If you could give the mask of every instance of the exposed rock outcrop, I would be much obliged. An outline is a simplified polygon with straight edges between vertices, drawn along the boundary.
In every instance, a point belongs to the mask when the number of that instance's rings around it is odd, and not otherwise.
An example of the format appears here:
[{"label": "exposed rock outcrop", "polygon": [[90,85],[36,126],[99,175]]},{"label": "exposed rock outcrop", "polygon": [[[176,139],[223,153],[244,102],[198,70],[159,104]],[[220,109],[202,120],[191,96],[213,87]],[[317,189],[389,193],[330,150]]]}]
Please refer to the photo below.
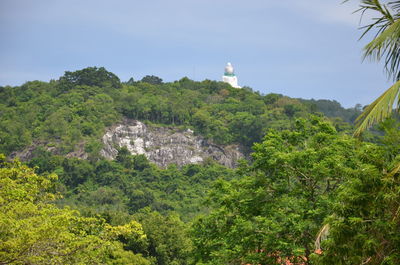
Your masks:
[{"label": "exposed rock outcrop", "polygon": [[118,154],[117,148],[125,147],[133,154],[143,154],[151,161],[162,167],[166,166],[173,163],[179,166],[192,163],[200,163],[209,158],[213,159],[222,164],[228,167],[235,167],[239,159],[244,157],[238,146],[234,145],[228,146],[221,146],[213,144],[202,137],[194,135],[194,132],[189,129],[185,130],[181,130],[171,127],[161,127],[149,126],[139,121],[133,120],[125,120],[124,122],[115,125],[108,129],[102,139],[104,146],[100,153],[104,157],[108,159],[114,159]]},{"label": "exposed rock outcrop", "polygon": [[[173,127],[167,127],[149,126],[139,121],[127,119],[107,129],[102,139],[103,143],[103,149],[99,152],[104,158],[112,160],[118,155],[118,149],[125,146],[133,155],[143,154],[152,162],[164,168],[170,164],[176,164],[180,166],[187,164],[194,164],[201,163],[208,159],[213,159],[221,164],[231,168],[235,167],[239,159],[244,158],[243,153],[237,145],[222,146],[214,144],[200,136],[195,134],[191,129],[183,130]],[[56,155],[62,154],[56,143],[52,144],[38,141],[20,151],[15,152],[10,155],[11,159],[17,157],[23,161],[28,161],[33,158],[35,152],[39,147]],[[73,151],[63,155],[67,157],[76,157],[81,159],[85,159],[89,156],[84,150],[85,143],[81,142],[75,146]]]}]

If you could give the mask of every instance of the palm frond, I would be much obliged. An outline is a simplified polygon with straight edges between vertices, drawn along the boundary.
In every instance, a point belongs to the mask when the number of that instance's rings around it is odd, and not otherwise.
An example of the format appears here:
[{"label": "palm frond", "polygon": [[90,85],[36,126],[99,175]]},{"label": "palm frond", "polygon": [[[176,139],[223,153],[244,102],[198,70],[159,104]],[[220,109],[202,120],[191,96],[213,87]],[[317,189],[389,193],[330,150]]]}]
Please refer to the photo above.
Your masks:
[{"label": "palm frond", "polygon": [[317,237],[314,243],[315,243],[315,249],[316,251],[321,250],[321,245],[322,241],[326,240],[329,234],[330,226],[329,224],[325,224],[320,230],[318,233]]},{"label": "palm frond", "polygon": [[385,67],[389,75],[390,76],[394,76],[397,81],[398,76],[400,61],[400,20],[396,20],[391,24],[386,27],[384,31],[383,31],[374,39],[370,43],[365,46],[364,51],[364,59],[368,57],[374,60],[380,61],[385,56]]},{"label": "palm frond", "polygon": [[389,171],[391,172],[387,175],[390,177],[392,177],[396,174],[400,172],[400,162],[399,165],[398,163],[392,171]]},{"label": "palm frond", "polygon": [[[357,128],[354,134],[356,136],[358,136],[365,130],[375,123],[383,120],[389,116],[393,110],[396,99],[399,100],[400,88],[400,81],[397,81],[394,85],[387,90],[377,99],[365,109],[363,113],[356,119],[356,126]],[[399,103],[398,101],[397,106],[398,108]]]},{"label": "palm frond", "polygon": [[387,4],[392,8],[392,9],[396,11],[396,13],[399,13],[400,11],[400,1],[396,0],[398,1],[392,1]]},{"label": "palm frond", "polygon": [[[388,22],[389,24],[395,21],[392,14],[389,10],[388,6],[392,7],[392,6],[389,2],[387,7],[387,5],[381,4],[379,0],[362,0],[361,2],[359,11],[365,12],[369,10],[372,10],[380,13],[381,17],[374,20],[380,20],[382,24]],[[396,1],[394,2],[398,2],[400,1]]]},{"label": "palm frond", "polygon": [[375,31],[375,37],[364,49],[364,58],[370,58],[373,60],[379,61],[383,58],[385,58],[385,69],[387,72],[389,77],[399,81],[400,77],[400,45],[399,41],[400,35],[400,24],[399,19],[400,1],[393,1],[383,4],[378,0],[362,0],[358,11],[361,11],[361,19],[367,11],[372,11],[378,13],[377,17],[373,19],[373,22],[361,28],[361,29],[365,29],[360,38],[361,39],[368,33],[373,30]]}]

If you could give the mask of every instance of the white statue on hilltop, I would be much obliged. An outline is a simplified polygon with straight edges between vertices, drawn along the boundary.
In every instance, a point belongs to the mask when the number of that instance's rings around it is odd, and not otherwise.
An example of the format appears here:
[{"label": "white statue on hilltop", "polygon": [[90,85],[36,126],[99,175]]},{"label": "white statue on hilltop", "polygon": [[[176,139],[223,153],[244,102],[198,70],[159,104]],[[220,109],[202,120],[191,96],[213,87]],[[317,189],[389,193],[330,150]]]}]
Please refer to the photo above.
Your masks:
[{"label": "white statue on hilltop", "polygon": [[222,81],[226,83],[229,83],[232,87],[237,88],[242,88],[238,85],[238,81],[236,76],[234,73],[234,69],[231,63],[228,62],[225,68],[224,76],[222,77]]}]

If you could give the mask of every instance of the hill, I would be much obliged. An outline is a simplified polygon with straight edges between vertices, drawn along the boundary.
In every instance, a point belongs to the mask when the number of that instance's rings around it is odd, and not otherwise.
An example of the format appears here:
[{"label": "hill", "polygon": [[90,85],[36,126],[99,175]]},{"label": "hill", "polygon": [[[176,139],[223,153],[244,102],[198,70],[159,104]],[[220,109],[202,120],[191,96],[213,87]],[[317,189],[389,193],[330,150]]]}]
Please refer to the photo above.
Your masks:
[{"label": "hill", "polygon": [[[200,135],[214,143],[222,145],[238,144],[249,152],[253,143],[260,141],[267,130],[273,128],[281,130],[287,128],[294,119],[313,113],[326,110],[320,102],[304,101],[276,94],[262,95],[249,89],[236,89],[225,83],[207,80],[200,82],[196,82],[186,78],[170,83],[163,83],[159,77],[147,76],[140,81],[121,82],[117,76],[103,68],[90,67],[73,72],[67,72],[57,80],[48,82],[32,81],[16,87],[6,86],[0,88],[0,153],[10,154],[31,146],[44,146],[55,154],[65,155],[81,149],[94,159],[98,156],[102,146],[101,139],[107,128],[121,121],[125,118],[139,120],[145,123],[193,130],[196,135]],[[348,121],[348,117],[338,111],[339,116]]]},{"label": "hill", "polygon": [[354,123],[355,119],[361,114],[362,110],[362,106],[359,104],[352,108],[343,108],[340,103],[334,100],[318,99],[320,100],[310,99],[312,100],[298,99],[303,103],[308,105],[315,110],[322,113],[326,116],[332,118],[340,118],[344,121],[350,123]]},{"label": "hill", "polygon": [[[336,101],[295,99],[276,94],[263,95],[248,88],[236,89],[227,84],[208,80],[195,82],[186,78],[166,84],[158,77],[148,76],[139,81],[121,82],[117,76],[102,68],[89,67],[75,72],[67,72],[57,80],[48,82],[34,81],[15,87],[0,87],[0,153],[23,158],[31,169],[18,162],[9,162],[0,154],[0,180],[2,184],[0,210],[9,232],[0,235],[0,263],[17,258],[26,263],[52,259],[72,264],[96,260],[105,264],[273,264],[282,260],[297,262],[320,258],[312,254],[316,235],[326,221],[334,220],[333,225],[345,220],[355,220],[349,226],[331,226],[334,235],[349,234],[341,227],[351,227],[356,238],[365,238],[363,233],[370,234],[370,226],[359,231],[364,212],[369,225],[376,212],[386,211],[384,220],[377,219],[377,226],[372,228],[378,239],[390,234],[396,235],[387,242],[397,242],[397,233],[389,233],[398,220],[391,215],[398,210],[398,179],[390,177],[382,183],[382,175],[392,171],[399,154],[399,123],[387,121],[373,143],[363,143],[349,136],[351,125],[343,120],[351,121],[358,109],[345,110]],[[250,160],[238,160],[241,156],[240,150]],[[360,205],[371,193],[374,197]],[[36,250],[20,253],[20,248]],[[342,206],[356,211],[341,210]],[[386,198],[382,203],[374,198]],[[348,240],[340,235],[336,240]],[[333,118],[328,119],[321,112]]]}]

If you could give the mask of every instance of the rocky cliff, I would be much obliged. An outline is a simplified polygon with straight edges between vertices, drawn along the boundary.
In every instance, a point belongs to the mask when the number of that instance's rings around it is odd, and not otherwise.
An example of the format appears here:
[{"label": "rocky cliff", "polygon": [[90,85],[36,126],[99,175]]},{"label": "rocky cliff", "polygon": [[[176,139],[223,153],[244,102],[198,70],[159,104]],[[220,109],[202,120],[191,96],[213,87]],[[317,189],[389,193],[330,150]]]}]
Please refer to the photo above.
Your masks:
[{"label": "rocky cliff", "polygon": [[244,157],[238,146],[233,145],[229,146],[221,146],[213,144],[202,137],[194,134],[190,129],[182,130],[172,127],[163,127],[149,126],[139,121],[133,120],[124,120],[123,122],[115,125],[108,129],[102,139],[104,146],[100,154],[107,159],[114,159],[118,153],[117,148],[125,147],[133,154],[143,154],[151,161],[162,167],[166,167],[169,164],[173,163],[179,166],[192,163],[200,163],[209,158],[213,159],[222,164],[228,167],[235,167],[239,159]]},{"label": "rocky cliff", "polygon": [[[221,164],[231,168],[236,167],[238,159],[244,158],[243,153],[237,145],[224,146],[216,145],[200,136],[195,134],[192,130],[188,129],[184,130],[173,127],[167,127],[149,126],[139,121],[126,119],[121,122],[107,129],[102,139],[103,147],[99,154],[108,159],[115,159],[118,153],[118,148],[125,147],[134,155],[143,154],[152,162],[164,168],[169,164],[176,164],[180,166],[187,164],[192,164],[201,163],[207,159],[213,159]],[[35,150],[40,147],[54,154],[58,155],[62,154],[56,143],[51,144],[44,142],[36,142],[22,150],[11,154],[11,158],[17,157],[23,161],[28,161],[34,157]],[[64,155],[67,157],[76,157],[81,159],[85,159],[89,156],[84,150],[85,143],[82,142],[75,146],[74,150]]]}]

